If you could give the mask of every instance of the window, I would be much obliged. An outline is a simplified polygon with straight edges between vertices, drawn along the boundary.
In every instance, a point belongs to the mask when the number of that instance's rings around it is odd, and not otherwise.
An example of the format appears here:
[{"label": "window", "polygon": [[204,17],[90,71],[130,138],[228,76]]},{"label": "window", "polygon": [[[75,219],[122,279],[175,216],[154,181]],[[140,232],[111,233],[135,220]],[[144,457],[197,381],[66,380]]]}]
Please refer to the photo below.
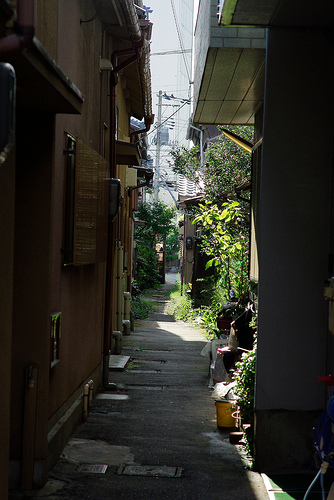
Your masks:
[{"label": "window", "polygon": [[66,134],[66,141],[67,147],[64,151],[65,157],[65,203],[64,226],[63,265],[83,265],[106,261],[107,249],[108,215],[109,171],[109,164],[104,158],[78,138]]}]

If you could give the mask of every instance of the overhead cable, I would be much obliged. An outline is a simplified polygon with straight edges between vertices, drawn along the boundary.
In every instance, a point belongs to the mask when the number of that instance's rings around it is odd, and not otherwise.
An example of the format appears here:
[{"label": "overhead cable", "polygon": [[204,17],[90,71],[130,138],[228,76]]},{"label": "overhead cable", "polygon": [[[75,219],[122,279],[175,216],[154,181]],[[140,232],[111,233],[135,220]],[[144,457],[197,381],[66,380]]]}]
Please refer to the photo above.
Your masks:
[{"label": "overhead cable", "polygon": [[173,0],[170,0],[176,27],[177,32],[181,50],[185,66],[188,78],[189,84],[191,83],[191,78],[186,59],[185,54],[185,48],[184,48],[180,30],[179,25],[177,18],[176,13],[174,2]]},{"label": "overhead cable", "polygon": [[174,55],[179,54],[190,53],[193,51],[190,49],[183,49],[179,50],[172,50],[161,52],[159,52],[151,53],[151,56],[160,55]]},{"label": "overhead cable", "polygon": [[[187,104],[192,100],[192,96],[191,98],[179,106],[179,108],[170,115],[158,126],[152,129],[148,132],[146,133],[146,137],[160,128],[173,116],[177,113]],[[141,141],[137,141],[136,144],[140,142]]]}]

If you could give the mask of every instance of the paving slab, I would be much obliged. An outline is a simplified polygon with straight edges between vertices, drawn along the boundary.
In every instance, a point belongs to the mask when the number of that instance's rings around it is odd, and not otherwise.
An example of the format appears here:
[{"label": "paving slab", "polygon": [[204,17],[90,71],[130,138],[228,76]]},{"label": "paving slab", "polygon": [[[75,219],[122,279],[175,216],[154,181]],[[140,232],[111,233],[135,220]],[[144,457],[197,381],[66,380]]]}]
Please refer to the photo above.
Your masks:
[{"label": "paving slab", "polygon": [[119,354],[121,355],[110,355],[109,364],[109,369],[112,370],[124,370],[126,366],[130,359],[130,356],[123,355]]}]

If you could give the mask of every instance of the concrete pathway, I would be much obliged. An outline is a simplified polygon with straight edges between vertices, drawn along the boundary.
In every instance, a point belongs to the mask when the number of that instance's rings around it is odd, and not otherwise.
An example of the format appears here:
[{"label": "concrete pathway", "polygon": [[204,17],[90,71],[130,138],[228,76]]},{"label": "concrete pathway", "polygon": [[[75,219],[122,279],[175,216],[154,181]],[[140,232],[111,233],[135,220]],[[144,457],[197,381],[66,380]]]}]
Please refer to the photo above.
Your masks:
[{"label": "concrete pathway", "polygon": [[208,500],[212,499],[239,500],[268,499],[261,475],[246,470],[247,461],[241,447],[229,444],[229,433],[216,427],[216,410],[208,385],[208,360],[199,355],[207,340],[199,331],[163,313],[164,290],[173,285],[173,278],[168,282],[167,276],[167,283],[153,298],[160,307],[147,321],[136,322],[135,331],[123,338],[122,355],[129,356],[130,360],[124,371],[110,371],[110,382],[116,382],[119,389],[116,393],[103,391],[94,400],[86,423],[82,424],[67,445],[60,460],[50,474],[50,480],[46,487],[31,498],[68,499],[133,499],[154,500],[163,499]]}]

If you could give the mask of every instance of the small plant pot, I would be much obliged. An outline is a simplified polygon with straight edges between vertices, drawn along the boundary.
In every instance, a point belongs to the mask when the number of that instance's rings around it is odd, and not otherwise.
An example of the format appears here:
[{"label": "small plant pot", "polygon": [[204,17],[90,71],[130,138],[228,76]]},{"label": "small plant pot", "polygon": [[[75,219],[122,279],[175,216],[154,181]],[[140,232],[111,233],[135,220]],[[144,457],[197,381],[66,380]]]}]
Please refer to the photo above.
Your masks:
[{"label": "small plant pot", "polygon": [[229,435],[229,440],[231,444],[238,444],[241,440],[243,438],[244,434],[242,431],[231,431]]}]

